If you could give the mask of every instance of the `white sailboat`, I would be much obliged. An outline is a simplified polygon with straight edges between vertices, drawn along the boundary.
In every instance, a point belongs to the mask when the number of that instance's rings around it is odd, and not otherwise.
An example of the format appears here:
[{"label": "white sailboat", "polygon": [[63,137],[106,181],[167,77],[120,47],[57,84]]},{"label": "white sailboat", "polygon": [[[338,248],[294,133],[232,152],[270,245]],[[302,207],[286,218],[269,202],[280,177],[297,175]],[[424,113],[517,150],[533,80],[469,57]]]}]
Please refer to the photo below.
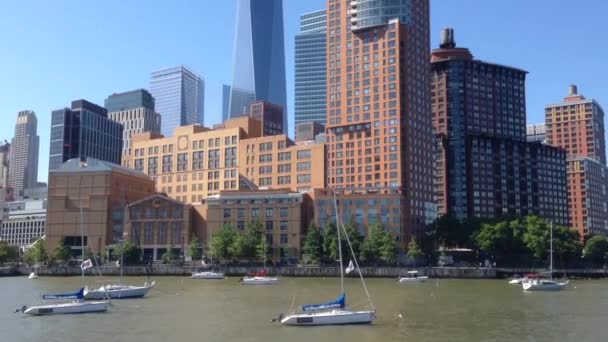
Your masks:
[{"label": "white sailboat", "polygon": [[[191,279],[198,279],[215,280],[219,280],[224,279],[224,273],[222,272],[216,272],[212,270],[207,270],[209,271],[202,271],[196,272],[191,275]],[[201,260],[201,262],[203,267],[213,267],[213,252],[212,254],[211,248],[209,248],[210,262],[211,265],[207,265],[204,260],[205,259]],[[211,241],[212,234],[210,237],[209,241]]]},{"label": "white sailboat", "polygon": [[139,286],[127,285],[122,282],[123,274],[124,250],[121,251],[120,270],[120,281],[116,284],[104,284],[96,289],[90,289],[85,286],[84,293],[84,299],[89,300],[97,300],[106,298],[117,299],[142,298],[155,286],[155,280],[150,283],[146,282],[143,286]]},{"label": "white sailboat", "polygon": [[[43,295],[43,300],[69,300],[65,302],[55,303],[36,305],[28,307],[24,305],[23,307],[17,310],[29,315],[35,316],[61,314],[74,314],[81,313],[104,312],[108,310],[109,304],[109,300],[84,302],[84,287],[75,293],[61,294],[53,294]],[[91,260],[84,261],[84,245],[83,214],[81,205],[80,211],[81,239],[81,256],[83,261],[81,265],[81,277],[84,284],[84,270],[93,266]]]},{"label": "white sailboat", "polygon": [[[336,217],[337,232],[339,259],[340,274],[341,278],[341,289],[342,293],[336,301],[321,304],[307,305],[302,306],[301,312],[289,314],[285,316],[281,315],[277,319],[281,324],[291,326],[311,326],[334,325],[368,324],[376,320],[375,309],[360,269],[346,230],[344,228],[344,224],[340,225],[336,197],[334,191],[334,201]],[[346,237],[352,258],[347,272],[356,268],[360,278],[372,310],[353,311],[348,309],[346,305],[344,286],[344,277],[343,260],[341,242],[341,230],[343,230]]]},{"label": "white sailboat", "polygon": [[397,279],[399,283],[419,283],[424,282],[428,280],[428,276],[419,276],[418,273],[420,272],[413,270],[415,271],[408,271],[406,276],[402,277],[400,277]]},{"label": "white sailboat", "polygon": [[550,239],[550,264],[549,279],[543,279],[539,277],[531,278],[527,278],[522,281],[522,286],[524,291],[560,291],[566,288],[568,281],[562,282],[554,281],[552,276],[553,274],[553,222],[551,222]]}]

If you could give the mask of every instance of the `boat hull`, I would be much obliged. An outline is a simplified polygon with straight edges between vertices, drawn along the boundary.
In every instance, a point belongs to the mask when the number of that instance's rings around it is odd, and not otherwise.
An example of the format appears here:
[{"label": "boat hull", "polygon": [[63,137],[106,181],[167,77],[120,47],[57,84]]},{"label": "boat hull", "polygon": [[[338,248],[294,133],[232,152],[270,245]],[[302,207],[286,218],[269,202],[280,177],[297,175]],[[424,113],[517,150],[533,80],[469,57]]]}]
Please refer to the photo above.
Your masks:
[{"label": "boat hull", "polygon": [[418,277],[401,277],[398,279],[399,283],[421,283],[426,281],[427,279],[428,281],[428,276],[420,276]]},{"label": "boat hull", "polygon": [[258,276],[254,277],[246,277],[242,279],[242,284],[245,285],[275,285],[279,284],[279,278],[277,277],[261,277]]},{"label": "boat hull", "polygon": [[528,281],[529,282],[523,282],[522,285],[524,291],[560,291],[565,289],[568,283],[569,282],[561,283],[551,281],[550,282],[544,281],[539,281],[541,282],[536,281],[532,282]]},{"label": "boat hull", "polygon": [[306,313],[287,315],[281,319],[281,324],[291,326],[311,326],[334,325],[369,324],[373,322],[376,318],[373,311],[358,311],[336,310],[314,313]]},{"label": "boat hull", "polygon": [[191,277],[191,279],[204,279],[219,280],[224,279],[224,273],[212,272],[199,272],[197,273],[193,273]]},{"label": "boat hull", "polygon": [[92,312],[103,312],[107,311],[109,303],[105,301],[100,301],[96,302],[75,302],[56,304],[38,305],[27,308],[22,312],[27,315],[38,316],[46,315],[67,314],[94,313]]},{"label": "boat hull", "polygon": [[522,284],[522,279],[517,279],[517,278],[515,279],[511,279],[509,282],[509,284],[513,285],[517,285]]},{"label": "boat hull", "polygon": [[142,298],[151,290],[155,283],[154,282],[150,285],[140,286],[103,286],[95,290],[85,291],[84,296],[85,300],[100,300],[108,298],[115,299]]},{"label": "boat hull", "polygon": [[30,279],[38,279],[38,275],[34,272],[33,272],[27,277]]}]

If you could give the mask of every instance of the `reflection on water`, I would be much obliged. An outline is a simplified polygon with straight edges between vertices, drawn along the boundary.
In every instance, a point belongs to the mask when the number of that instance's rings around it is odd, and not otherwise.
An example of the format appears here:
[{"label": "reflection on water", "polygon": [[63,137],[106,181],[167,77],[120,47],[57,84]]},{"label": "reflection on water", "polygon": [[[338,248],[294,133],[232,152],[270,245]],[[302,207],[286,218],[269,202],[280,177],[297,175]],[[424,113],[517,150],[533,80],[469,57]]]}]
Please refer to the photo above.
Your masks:
[{"label": "reflection on water", "polygon": [[[80,278],[45,278],[30,280],[22,278],[0,278],[0,341],[275,341],[287,339],[291,342],[357,341],[606,341],[605,325],[608,321],[608,280],[572,281],[568,291],[557,293],[523,293],[520,287],[497,280],[431,280],[423,284],[401,284],[389,279],[369,279],[370,290],[378,311],[379,320],[371,326],[321,327],[313,328],[285,327],[270,323],[270,319],[280,313],[287,313],[291,306],[333,300],[339,295],[339,282],[332,278],[283,278],[280,286],[240,286],[236,277],[217,281],[192,280],[187,278],[168,277],[156,278],[157,284],[146,299],[115,300],[109,313],[66,316],[27,317],[12,312],[21,305],[38,303],[42,292],[77,290],[81,284]],[[347,301],[351,307],[362,307],[367,302],[357,279],[346,279]],[[131,284],[143,284],[146,278],[126,278]],[[95,278],[86,278],[90,285],[95,285]]]}]

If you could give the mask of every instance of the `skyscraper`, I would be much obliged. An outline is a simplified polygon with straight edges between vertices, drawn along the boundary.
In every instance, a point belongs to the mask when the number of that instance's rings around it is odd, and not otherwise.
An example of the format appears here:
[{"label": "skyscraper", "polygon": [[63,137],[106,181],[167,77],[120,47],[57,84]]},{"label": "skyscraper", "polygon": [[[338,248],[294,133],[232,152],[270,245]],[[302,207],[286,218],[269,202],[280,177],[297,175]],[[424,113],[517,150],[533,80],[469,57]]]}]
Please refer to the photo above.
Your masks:
[{"label": "skyscraper", "polygon": [[225,122],[229,117],[230,97],[231,89],[230,85],[225,85],[225,83],[222,87],[222,122]]},{"label": "skyscraper", "polygon": [[431,86],[432,107],[436,138],[436,196],[439,214],[448,214],[460,220],[474,217],[490,219],[506,216],[522,216],[533,214],[554,220],[557,224],[568,224],[565,152],[561,149],[538,143],[529,143],[526,136],[525,81],[527,71],[474,59],[469,49],[456,46],[453,29],[447,28],[442,31],[441,47],[432,51],[431,66],[432,81]]},{"label": "skyscraper", "polygon": [[[327,5],[327,112],[328,186],[345,192],[368,193],[370,203],[381,201],[387,194],[400,194],[401,211],[394,217],[400,217],[400,221],[391,221],[391,230],[395,230],[404,248],[413,237],[421,239],[423,226],[435,217],[433,190],[432,132],[429,71],[430,49],[429,35],[430,25],[428,0],[398,2],[383,0],[328,0]],[[368,212],[367,223],[381,222],[378,218],[389,217],[373,210]]]},{"label": "skyscraper", "polygon": [[155,100],[156,111],[160,113],[162,122],[161,133],[166,136],[171,136],[176,127],[198,123],[204,124],[204,80],[197,74],[190,69],[184,66],[177,67],[156,71],[151,74],[150,91]]},{"label": "skyscraper", "polygon": [[33,111],[22,111],[18,113],[17,120],[15,127],[15,134],[11,145],[11,153],[8,182],[9,186],[13,189],[15,197],[22,198],[25,188],[33,187],[37,185],[39,146],[39,137],[37,134],[37,117]]},{"label": "skyscraper", "polygon": [[295,37],[295,125],[313,121],[325,125],[327,117],[326,108],[327,95],[326,88],[326,43],[327,39],[326,26],[326,10],[321,10],[302,15],[300,18],[300,31]]},{"label": "skyscraper", "polygon": [[65,162],[74,158],[85,158],[90,157],[120,165],[123,142],[123,125],[108,118],[106,109],[85,100],[79,100],[71,102],[71,107],[53,111],[51,121],[50,155],[49,160],[49,171],[57,169]]},{"label": "skyscraper", "polygon": [[8,178],[9,170],[11,144],[6,141],[0,146],[0,188],[6,188],[8,185]]},{"label": "skyscraper", "polygon": [[547,143],[564,148],[568,154],[567,166],[568,188],[568,202],[570,213],[570,226],[576,228],[583,237],[590,234],[608,236],[608,191],[607,187],[608,179],[608,170],[606,166],[606,160],[604,126],[604,113],[602,108],[596,100],[588,99],[579,94],[576,86],[571,85],[568,94],[561,103],[545,106],[545,115],[546,137]]},{"label": "skyscraper", "polygon": [[[160,114],[155,111],[154,99],[149,92],[143,89],[139,89],[132,91],[110,95],[105,101],[105,107],[108,111],[108,117],[112,120],[123,124],[123,143],[122,162],[124,163],[131,159],[124,157],[131,154],[131,135],[144,132],[160,134],[161,122]],[[130,167],[130,165],[124,165],[123,166]]]},{"label": "skyscraper", "polygon": [[285,70],[283,18],[282,0],[238,0],[237,7],[237,20],[234,44],[233,73],[231,88],[229,116],[234,117],[245,115],[251,101],[258,100],[267,101],[279,105],[283,108],[283,120],[285,133],[288,126],[287,114]]}]

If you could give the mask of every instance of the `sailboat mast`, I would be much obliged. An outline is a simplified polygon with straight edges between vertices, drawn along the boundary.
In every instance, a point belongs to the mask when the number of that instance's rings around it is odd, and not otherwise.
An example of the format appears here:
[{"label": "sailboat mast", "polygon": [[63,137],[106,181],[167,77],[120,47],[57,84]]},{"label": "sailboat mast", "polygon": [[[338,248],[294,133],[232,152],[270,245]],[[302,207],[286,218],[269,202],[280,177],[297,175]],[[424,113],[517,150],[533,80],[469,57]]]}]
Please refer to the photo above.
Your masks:
[{"label": "sailboat mast", "polygon": [[334,206],[336,218],[337,234],[337,240],[339,255],[339,266],[340,270],[341,286],[341,293],[344,293],[344,276],[343,271],[344,273],[343,265],[341,239],[341,235],[340,231],[341,231],[338,212],[337,205],[336,195],[335,190],[332,189],[333,196],[334,202]]},{"label": "sailboat mast", "polygon": [[[84,262],[84,237],[83,218],[83,211],[82,202],[81,200],[80,211],[80,220],[81,240],[81,262]],[[81,277],[84,283],[84,269],[85,268],[81,267]]]},{"label": "sailboat mast", "polygon": [[553,269],[553,221],[551,221],[550,230],[550,279],[552,279]]}]

